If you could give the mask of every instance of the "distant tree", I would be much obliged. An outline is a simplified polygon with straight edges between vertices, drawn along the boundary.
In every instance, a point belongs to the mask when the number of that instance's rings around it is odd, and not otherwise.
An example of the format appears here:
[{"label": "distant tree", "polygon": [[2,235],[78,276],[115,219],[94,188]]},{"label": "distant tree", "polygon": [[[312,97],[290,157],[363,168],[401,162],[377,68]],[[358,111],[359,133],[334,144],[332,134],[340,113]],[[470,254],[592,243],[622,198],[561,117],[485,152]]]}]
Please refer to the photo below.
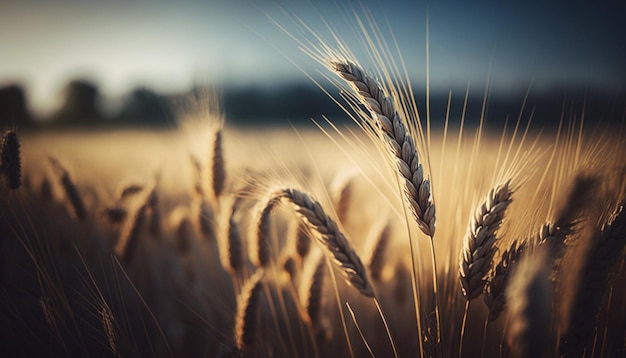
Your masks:
[{"label": "distant tree", "polygon": [[32,118],[27,108],[26,99],[23,88],[17,84],[13,84],[8,86],[0,88],[0,125],[4,126],[8,125],[13,126],[13,125],[19,128],[27,127],[32,125]]},{"label": "distant tree", "polygon": [[172,116],[166,98],[147,88],[140,87],[131,92],[120,115],[119,121],[125,124],[142,124],[163,126],[172,124]]},{"label": "distant tree", "polygon": [[60,110],[54,117],[55,122],[61,124],[72,124],[89,125],[98,124],[102,119],[102,115],[98,107],[99,95],[98,88],[91,82],[84,80],[73,80],[65,87],[65,100]]}]

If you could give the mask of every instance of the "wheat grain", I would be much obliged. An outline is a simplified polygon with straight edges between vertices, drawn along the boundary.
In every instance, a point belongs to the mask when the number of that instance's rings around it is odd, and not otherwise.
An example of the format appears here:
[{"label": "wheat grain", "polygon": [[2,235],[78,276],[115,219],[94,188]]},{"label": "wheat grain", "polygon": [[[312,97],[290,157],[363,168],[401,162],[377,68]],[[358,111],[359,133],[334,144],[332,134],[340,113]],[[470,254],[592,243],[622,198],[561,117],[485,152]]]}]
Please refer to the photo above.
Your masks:
[{"label": "wheat grain", "polygon": [[329,64],[331,68],[352,85],[362,103],[370,112],[376,128],[381,131],[385,144],[393,156],[396,168],[401,178],[406,200],[415,220],[422,231],[432,238],[435,232],[435,225],[436,213],[429,179],[424,178],[423,168],[416,149],[415,142],[395,107],[393,99],[389,97],[375,79],[368,75],[356,64],[349,61],[331,61]]},{"label": "wheat grain", "polygon": [[476,210],[469,223],[467,232],[464,239],[460,256],[459,275],[463,295],[467,301],[478,297],[483,291],[485,283],[485,278],[489,271],[492,264],[492,260],[496,250],[495,244],[497,240],[496,232],[501,226],[507,208],[511,201],[512,190],[510,188],[510,180],[491,189],[483,202]]},{"label": "wheat grain", "polygon": [[320,203],[315,200],[308,194],[295,189],[281,189],[274,192],[272,197],[283,198],[287,199],[294,207],[296,211],[307,223],[316,235],[319,242],[325,246],[333,256],[335,262],[340,268],[346,280],[362,294],[368,297],[374,297],[373,289],[366,274],[366,271],[359,257],[345,236],[339,229],[335,221],[326,214]]}]

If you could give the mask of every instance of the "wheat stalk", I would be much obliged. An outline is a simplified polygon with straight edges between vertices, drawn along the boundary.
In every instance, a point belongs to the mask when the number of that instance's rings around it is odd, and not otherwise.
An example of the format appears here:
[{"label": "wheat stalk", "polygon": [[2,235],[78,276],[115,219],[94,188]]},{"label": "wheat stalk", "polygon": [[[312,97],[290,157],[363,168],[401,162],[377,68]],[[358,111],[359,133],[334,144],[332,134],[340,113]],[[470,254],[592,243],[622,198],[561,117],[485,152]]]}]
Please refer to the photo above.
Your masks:
[{"label": "wheat stalk", "polygon": [[460,257],[459,274],[463,295],[466,300],[471,300],[479,296],[483,291],[485,284],[485,278],[489,271],[492,264],[492,260],[496,250],[495,243],[497,239],[496,232],[501,225],[507,208],[511,201],[512,190],[510,188],[510,180],[491,189],[483,202],[476,210],[469,223],[467,232],[464,239]]},{"label": "wheat stalk", "polygon": [[359,257],[345,236],[339,229],[335,221],[328,216],[319,202],[315,200],[308,194],[295,189],[279,189],[272,194],[272,197],[287,199],[294,207],[296,211],[305,221],[316,235],[319,242],[324,245],[333,256],[335,264],[339,266],[346,280],[353,286],[363,295],[369,297],[374,297],[374,292],[372,287],[366,274],[366,270]]},{"label": "wheat stalk", "polygon": [[383,135],[384,141],[388,149],[393,156],[397,171],[402,179],[402,185],[405,193],[404,197],[407,202],[411,212],[419,227],[424,233],[432,238],[435,232],[435,208],[429,179],[424,178],[423,168],[419,158],[414,139],[395,108],[393,98],[388,96],[376,80],[367,74],[356,64],[349,61],[330,61],[329,66],[345,80],[351,84],[356,92],[361,102],[370,112],[375,125]]},{"label": "wheat stalk", "polygon": [[258,318],[258,310],[262,285],[263,270],[259,270],[252,276],[251,276],[243,287],[237,299],[237,309],[235,317],[235,329],[234,333],[236,349],[240,352],[253,348],[256,336],[256,329]]},{"label": "wheat stalk", "polygon": [[9,188],[13,190],[18,189],[22,183],[21,178],[20,144],[16,132],[13,130],[9,130],[4,133],[0,147],[0,174],[4,175]]}]

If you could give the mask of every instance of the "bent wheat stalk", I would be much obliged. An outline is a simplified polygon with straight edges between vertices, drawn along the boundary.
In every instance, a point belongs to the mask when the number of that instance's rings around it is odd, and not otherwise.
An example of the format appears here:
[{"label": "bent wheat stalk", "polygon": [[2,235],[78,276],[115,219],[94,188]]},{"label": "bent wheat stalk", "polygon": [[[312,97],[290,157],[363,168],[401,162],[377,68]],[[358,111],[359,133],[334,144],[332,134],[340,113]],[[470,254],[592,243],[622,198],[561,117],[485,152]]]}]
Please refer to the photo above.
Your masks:
[{"label": "bent wheat stalk", "polygon": [[402,185],[405,193],[404,197],[407,202],[411,212],[419,227],[425,234],[432,238],[435,232],[435,208],[429,179],[425,179],[422,164],[419,159],[414,139],[411,135],[395,107],[392,97],[388,96],[376,80],[368,76],[357,64],[347,61],[331,61],[328,66],[353,86],[361,103],[370,111],[374,125],[382,134],[386,145],[392,155],[398,172],[402,179]]},{"label": "bent wheat stalk", "polygon": [[274,200],[274,198],[285,199],[293,205],[296,211],[300,216],[310,227],[320,243],[324,245],[330,252],[333,255],[334,261],[339,267],[346,281],[354,287],[363,295],[369,297],[374,297],[374,292],[366,273],[366,269],[362,263],[360,258],[345,236],[339,229],[336,222],[327,215],[319,202],[315,200],[308,194],[298,190],[285,188],[275,191],[271,196],[270,200]]}]

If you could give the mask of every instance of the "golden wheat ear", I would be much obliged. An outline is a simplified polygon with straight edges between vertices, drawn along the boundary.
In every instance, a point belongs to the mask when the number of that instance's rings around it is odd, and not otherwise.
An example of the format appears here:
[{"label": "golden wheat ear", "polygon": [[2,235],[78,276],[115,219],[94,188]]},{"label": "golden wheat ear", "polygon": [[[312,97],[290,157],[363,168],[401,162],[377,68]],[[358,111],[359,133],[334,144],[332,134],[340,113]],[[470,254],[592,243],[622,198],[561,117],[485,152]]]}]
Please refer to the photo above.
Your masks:
[{"label": "golden wheat ear", "polygon": [[496,251],[495,243],[498,239],[496,233],[503,221],[507,207],[512,201],[512,190],[510,186],[510,180],[491,189],[485,199],[476,210],[469,223],[467,232],[464,239],[460,257],[459,270],[459,276],[463,295],[468,302],[482,294],[486,283],[486,277],[491,268],[493,257]]},{"label": "golden wheat ear", "polygon": [[274,209],[279,202],[281,198],[272,198],[264,202],[260,202],[256,209],[256,225],[253,227],[256,247],[254,258],[255,264],[259,267],[267,267],[270,265],[272,257],[271,228],[271,215]]},{"label": "golden wheat ear", "polygon": [[272,194],[272,198],[283,198],[293,205],[296,211],[307,224],[315,235],[320,243],[333,255],[334,262],[340,269],[347,282],[358,290],[363,295],[367,297],[374,297],[374,292],[366,273],[366,269],[357,253],[345,236],[339,229],[337,223],[327,215],[320,203],[307,193],[294,189],[279,189]]},{"label": "golden wheat ear", "polygon": [[300,286],[300,291],[299,296],[306,313],[305,320],[311,324],[316,329],[320,324],[323,305],[323,294],[324,280],[326,273],[326,261],[324,255],[320,255],[317,259],[309,262],[309,266],[304,274],[303,272],[304,279]]},{"label": "golden wheat ear", "polygon": [[497,319],[506,307],[506,299],[505,292],[508,286],[511,277],[511,273],[514,267],[521,258],[523,254],[528,248],[526,241],[520,243],[516,240],[511,245],[502,255],[500,260],[496,265],[487,282],[484,293],[484,301],[489,310],[489,320],[492,321]]},{"label": "golden wheat ear", "polygon": [[5,177],[8,187],[13,190],[18,189],[22,183],[21,176],[21,168],[20,145],[18,137],[14,130],[7,130],[2,137],[2,142],[0,148],[0,174]]},{"label": "golden wheat ear", "polygon": [[423,167],[416,148],[415,141],[396,108],[392,97],[387,95],[379,83],[356,64],[347,60],[345,61],[330,61],[328,66],[346,81],[351,84],[362,104],[370,111],[372,124],[380,133],[386,146],[391,154],[398,173],[401,179],[404,192],[404,198],[407,203],[412,214],[422,232],[432,238],[435,233],[435,222],[436,216],[435,207],[430,184],[430,180],[425,178]]},{"label": "golden wheat ear", "polygon": [[235,317],[235,329],[234,333],[235,343],[235,349],[238,354],[242,353],[253,348],[257,334],[258,309],[259,309],[262,286],[263,270],[258,270],[254,275],[250,277],[242,289],[240,294],[237,298],[237,311]]},{"label": "golden wheat ear", "polygon": [[224,159],[223,146],[223,128],[221,127],[215,131],[213,139],[213,148],[211,164],[211,173],[212,181],[211,185],[216,202],[223,193],[226,185],[226,171]]}]

